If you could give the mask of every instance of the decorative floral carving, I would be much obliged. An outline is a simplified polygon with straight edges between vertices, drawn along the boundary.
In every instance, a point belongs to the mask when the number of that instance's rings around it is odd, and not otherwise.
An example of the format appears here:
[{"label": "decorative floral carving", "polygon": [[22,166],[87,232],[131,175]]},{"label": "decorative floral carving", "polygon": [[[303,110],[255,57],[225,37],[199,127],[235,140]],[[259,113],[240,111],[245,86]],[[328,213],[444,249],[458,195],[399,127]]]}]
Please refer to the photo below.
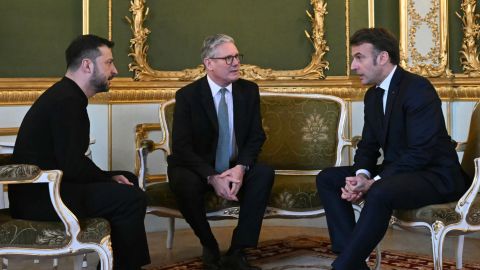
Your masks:
[{"label": "decorative floral carving", "polygon": [[41,234],[37,236],[35,243],[39,245],[61,245],[65,241],[66,235],[64,230],[50,230],[46,229],[46,230],[41,231]]},{"label": "decorative floral carving", "polygon": [[[240,72],[243,78],[254,80],[278,80],[301,79],[321,79],[325,78],[324,69],[328,69],[329,63],[322,58],[329,49],[324,38],[324,17],[327,13],[326,7],[327,5],[324,0],[311,0],[311,4],[313,8],[313,15],[308,10],[306,12],[312,23],[312,33],[305,32],[306,36],[312,44],[315,50],[311,57],[311,61],[305,68],[296,70],[273,70],[269,68],[262,68],[255,65],[242,65]],[[148,64],[147,57],[148,46],[147,41],[148,35],[152,32],[147,28],[142,25],[148,16],[149,10],[145,4],[147,0],[132,0],[130,10],[132,14],[132,18],[126,17],[131,27],[133,37],[130,41],[130,51],[129,56],[133,57],[133,62],[129,64],[129,70],[134,72],[134,79],[147,81],[154,80],[195,80],[205,75],[203,65],[180,71],[163,71],[155,70]]]},{"label": "decorative floral carving", "polygon": [[308,142],[317,143],[320,141],[326,141],[328,138],[328,134],[327,132],[329,128],[328,127],[324,122],[324,118],[319,114],[314,114],[309,117],[306,121],[306,125],[302,128],[303,134],[302,138],[303,140]]},{"label": "decorative floral carving", "polygon": [[[423,17],[416,9],[416,1],[412,0],[401,0],[401,12],[405,15],[401,19],[402,37],[400,46],[402,51],[401,65],[412,72],[425,76],[432,77],[453,77],[452,73],[448,66],[448,59],[446,13],[446,0],[429,0],[430,4],[428,12]],[[431,45],[427,53],[423,54],[418,51],[418,46],[416,38],[418,29],[422,26],[427,26],[431,36]],[[403,13],[404,8],[407,13]]]},{"label": "decorative floral carving", "polygon": [[463,33],[464,35],[462,44],[462,48],[460,51],[460,60],[465,74],[469,76],[474,77],[480,76],[480,63],[478,51],[477,52],[478,46],[477,41],[480,37],[480,26],[478,23],[479,14],[475,13],[476,5],[477,0],[463,0],[461,4],[461,9],[463,12],[463,17],[457,12],[457,16],[461,19],[463,27]]}]

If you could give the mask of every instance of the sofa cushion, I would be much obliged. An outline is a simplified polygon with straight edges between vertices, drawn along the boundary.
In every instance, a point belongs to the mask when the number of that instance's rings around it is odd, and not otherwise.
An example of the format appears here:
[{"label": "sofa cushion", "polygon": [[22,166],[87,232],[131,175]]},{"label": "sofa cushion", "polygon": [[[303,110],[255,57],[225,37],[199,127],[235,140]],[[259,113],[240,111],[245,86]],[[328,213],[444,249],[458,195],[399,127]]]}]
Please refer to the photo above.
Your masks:
[{"label": "sofa cushion", "polygon": [[[9,247],[47,249],[63,247],[69,243],[70,239],[66,234],[64,226],[62,222],[50,222],[16,219],[12,219],[7,208],[0,210],[0,248]],[[99,218],[80,219],[81,232],[78,238],[80,242],[89,242],[100,243],[102,239],[110,234],[110,226],[107,220]]]},{"label": "sofa cushion", "polygon": [[[418,209],[408,210],[397,210],[394,212],[394,216],[403,221],[408,222],[425,222],[432,225],[436,221],[441,221],[446,225],[455,223],[460,221],[460,216],[455,210],[456,205],[457,201],[449,203],[432,205],[429,205]],[[480,198],[478,195],[474,201],[466,218],[467,222],[472,225],[480,225]]]},{"label": "sofa cushion", "polygon": [[[321,204],[317,193],[314,175],[276,175],[274,183],[269,201],[268,206],[284,210],[295,211],[309,211],[321,208]],[[147,186],[146,191],[149,206],[159,206],[174,209],[178,209],[175,197],[171,191],[167,182],[157,183]],[[238,203],[225,200],[219,197],[213,192],[209,192],[205,199],[207,212],[211,212],[221,210],[230,207],[238,206]]]}]

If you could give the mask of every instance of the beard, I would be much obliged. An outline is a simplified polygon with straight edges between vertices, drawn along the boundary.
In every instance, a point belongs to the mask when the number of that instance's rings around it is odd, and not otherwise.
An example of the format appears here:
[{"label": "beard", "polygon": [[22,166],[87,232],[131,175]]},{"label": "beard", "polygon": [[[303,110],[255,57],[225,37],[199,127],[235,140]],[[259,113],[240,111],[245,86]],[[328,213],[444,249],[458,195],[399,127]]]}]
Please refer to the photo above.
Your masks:
[{"label": "beard", "polygon": [[90,80],[90,84],[95,91],[97,93],[104,92],[108,92],[109,88],[109,80],[113,78],[113,77],[108,78],[105,76],[100,75],[97,68],[95,68],[94,73],[91,79]]}]

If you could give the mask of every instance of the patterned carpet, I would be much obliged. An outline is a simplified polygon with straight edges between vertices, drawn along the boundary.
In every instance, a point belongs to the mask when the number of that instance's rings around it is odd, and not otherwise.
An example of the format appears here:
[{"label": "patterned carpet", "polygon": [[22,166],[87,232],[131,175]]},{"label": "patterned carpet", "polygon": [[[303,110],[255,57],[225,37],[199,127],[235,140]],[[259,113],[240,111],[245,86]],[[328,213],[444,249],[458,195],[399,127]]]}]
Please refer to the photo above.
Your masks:
[{"label": "patterned carpet", "polygon": [[[330,265],[335,255],[331,252],[329,240],[321,237],[301,236],[303,237],[293,237],[280,240],[274,240],[261,243],[258,248],[249,250],[247,252],[249,260],[254,264],[262,267],[263,270],[293,270],[308,269],[312,270],[321,269],[330,269]],[[433,263],[431,257],[385,250],[382,253],[382,259],[381,270],[398,270],[413,269],[422,270],[433,269]],[[150,268],[148,270],[198,270],[203,269],[201,259],[199,257],[174,264]],[[455,261],[444,260],[442,269],[451,270],[455,269]],[[463,269],[467,270],[480,269],[480,264],[464,263]],[[369,263],[372,267],[375,261],[375,255],[373,253]]]}]

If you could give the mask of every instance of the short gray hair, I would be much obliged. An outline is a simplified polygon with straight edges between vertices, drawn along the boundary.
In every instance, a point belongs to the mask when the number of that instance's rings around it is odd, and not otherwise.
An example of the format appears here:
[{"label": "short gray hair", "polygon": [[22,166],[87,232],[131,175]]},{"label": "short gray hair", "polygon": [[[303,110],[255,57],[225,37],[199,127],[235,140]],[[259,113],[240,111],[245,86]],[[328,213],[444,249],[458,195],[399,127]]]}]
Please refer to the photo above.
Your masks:
[{"label": "short gray hair", "polygon": [[203,61],[204,59],[214,57],[215,49],[220,45],[226,43],[232,43],[234,44],[235,42],[233,38],[227,35],[223,34],[217,34],[210,36],[206,37],[203,43],[203,46],[201,50],[201,60]]}]

